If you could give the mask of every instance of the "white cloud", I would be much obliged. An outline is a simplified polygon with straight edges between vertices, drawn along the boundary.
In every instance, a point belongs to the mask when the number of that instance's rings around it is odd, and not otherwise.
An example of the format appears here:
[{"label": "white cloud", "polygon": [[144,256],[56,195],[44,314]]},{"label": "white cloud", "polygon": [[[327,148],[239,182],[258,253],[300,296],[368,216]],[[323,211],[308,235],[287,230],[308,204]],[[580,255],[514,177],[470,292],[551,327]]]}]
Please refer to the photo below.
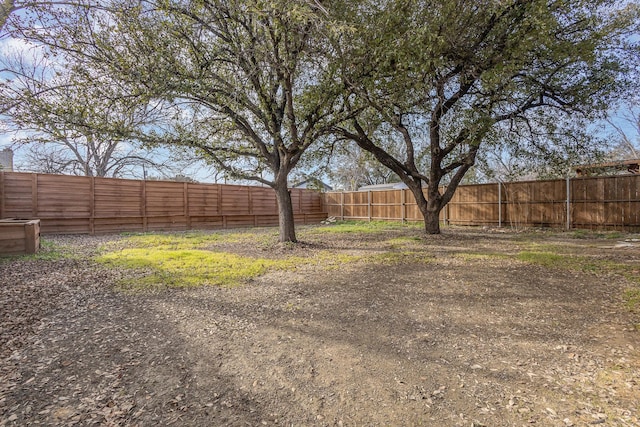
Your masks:
[{"label": "white cloud", "polygon": [[27,53],[35,49],[33,44],[21,39],[9,38],[0,41],[0,55],[10,55],[18,53]]}]

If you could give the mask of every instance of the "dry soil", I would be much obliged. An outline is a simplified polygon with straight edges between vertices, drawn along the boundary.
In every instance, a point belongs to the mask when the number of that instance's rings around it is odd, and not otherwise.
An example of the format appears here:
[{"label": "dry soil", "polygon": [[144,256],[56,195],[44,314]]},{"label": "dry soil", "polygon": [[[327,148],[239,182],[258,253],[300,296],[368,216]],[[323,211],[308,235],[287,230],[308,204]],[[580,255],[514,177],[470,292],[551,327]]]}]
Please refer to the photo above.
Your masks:
[{"label": "dry soil", "polygon": [[[638,284],[615,273],[564,266],[551,268],[517,260],[516,253],[533,248],[545,248],[598,261],[640,266],[640,244],[627,234],[612,240],[589,233],[580,240],[572,233],[527,232],[521,233],[468,229],[445,229],[442,236],[424,237],[417,228],[395,229],[373,234],[315,233],[313,227],[299,230],[304,244],[285,246],[244,243],[228,245],[225,250],[262,257],[313,256],[322,251],[353,255],[383,254],[377,262],[315,263],[290,271],[274,271],[234,288],[204,287],[131,293],[116,290],[117,281],[139,273],[107,269],[90,259],[104,243],[121,240],[122,236],[51,236],[44,239],[69,249],[73,258],[57,259],[10,258],[0,261],[0,425],[213,426],[640,426],[640,317],[625,306],[623,291]],[[263,237],[274,233],[270,228],[248,231]]]}]

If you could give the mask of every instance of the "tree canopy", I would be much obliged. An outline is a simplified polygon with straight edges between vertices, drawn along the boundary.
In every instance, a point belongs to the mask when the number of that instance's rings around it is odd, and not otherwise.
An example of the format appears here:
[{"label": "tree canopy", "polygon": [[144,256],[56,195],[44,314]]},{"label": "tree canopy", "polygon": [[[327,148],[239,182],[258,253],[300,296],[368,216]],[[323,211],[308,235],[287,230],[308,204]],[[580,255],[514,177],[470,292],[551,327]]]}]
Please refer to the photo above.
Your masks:
[{"label": "tree canopy", "polygon": [[329,90],[333,67],[327,67],[326,43],[322,41],[331,29],[323,6],[318,3],[299,0],[260,1],[218,0],[193,1],[173,0],[114,0],[74,5],[32,7],[22,16],[12,16],[8,27],[12,34],[46,47],[52,54],[120,82],[129,88],[129,98],[154,103],[164,116],[152,125],[136,128],[136,137],[151,145],[164,144],[185,146],[195,150],[219,168],[238,178],[254,180],[272,187],[275,191],[279,209],[281,241],[295,241],[294,218],[286,179],[309,147],[335,125],[342,110],[340,92]]},{"label": "tree canopy", "polygon": [[[65,123],[83,113],[82,128],[142,142],[149,147],[163,145],[185,147],[233,177],[253,180],[274,188],[278,203],[281,241],[296,241],[288,178],[306,158],[313,163],[327,154],[325,143],[352,141],[400,178],[414,194],[428,233],[439,233],[438,215],[457,187],[487,148],[503,145],[517,152],[540,156],[549,164],[556,151],[578,156],[594,145],[583,138],[586,123],[601,116],[630,87],[629,72],[638,62],[638,4],[608,0],[359,0],[355,1],[281,0],[85,0],[76,2],[9,2],[9,10],[22,9],[8,17],[4,30],[43,49],[48,60],[67,65],[74,108],[62,108]],[[109,112],[135,111],[153,113],[134,123],[104,120],[104,108],[107,104]]]},{"label": "tree canopy", "polygon": [[[569,135],[590,120],[601,116],[625,89],[625,73],[633,66],[632,55],[637,53],[637,43],[627,36],[638,29],[638,6],[613,1],[547,0],[476,1],[472,0],[433,0],[420,2],[402,1],[374,2],[352,14],[349,19],[360,30],[348,40],[337,41],[345,55],[342,78],[351,91],[350,106],[363,111],[355,119],[336,128],[337,134],[352,140],[397,174],[412,191],[425,218],[427,233],[439,233],[438,216],[467,172],[475,163],[480,149],[498,141],[522,142],[552,149],[553,143],[565,146],[574,144],[577,151],[582,143]],[[390,131],[401,150],[399,156],[384,148]],[[445,178],[448,186],[443,191],[439,188]]]},{"label": "tree canopy", "polygon": [[129,88],[94,72],[85,65],[81,68],[67,62],[63,67],[34,52],[16,52],[6,54],[2,60],[3,69],[12,71],[0,85],[0,110],[4,112],[6,129],[14,133],[14,143],[25,148],[32,167],[42,172],[104,177],[118,177],[141,168],[160,171],[172,169],[165,165],[166,159],[159,160],[152,150],[141,150],[140,142],[133,139],[136,130],[157,121],[159,111],[139,97],[131,97]]}]

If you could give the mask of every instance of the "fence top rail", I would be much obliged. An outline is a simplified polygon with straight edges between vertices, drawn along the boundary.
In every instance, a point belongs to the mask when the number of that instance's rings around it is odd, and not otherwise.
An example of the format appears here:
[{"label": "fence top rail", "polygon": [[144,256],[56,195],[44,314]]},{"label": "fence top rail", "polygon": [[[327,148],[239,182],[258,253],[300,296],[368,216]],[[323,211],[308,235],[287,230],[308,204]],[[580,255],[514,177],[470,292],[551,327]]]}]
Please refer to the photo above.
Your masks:
[{"label": "fence top rail", "polygon": [[[640,175],[636,174],[626,174],[622,175],[588,176],[573,176],[564,178],[533,180],[511,181],[499,181],[490,183],[468,184],[458,186],[458,188],[467,188],[487,186],[495,186],[499,185],[503,186],[531,184],[554,183],[564,183],[568,180],[572,182],[604,180],[627,179],[640,179]],[[405,191],[410,192],[410,189],[387,189],[353,190],[349,191],[341,190],[333,190],[325,192],[325,194],[363,194],[369,192],[400,192]],[[439,188],[443,189],[448,186],[444,185]],[[424,187],[423,191],[427,189]]]},{"label": "fence top rail", "polygon": [[[13,175],[24,176],[50,177],[54,179],[59,178],[65,178],[92,179],[104,181],[143,183],[154,183],[169,184],[182,185],[186,184],[191,185],[216,186],[220,186],[242,188],[252,188],[272,190],[271,187],[263,185],[232,184],[222,183],[212,183],[190,182],[182,181],[162,180],[146,179],[124,178],[102,177],[91,177],[70,175],[27,172],[4,171],[0,171],[0,174],[7,176]],[[308,189],[290,188],[291,191],[302,190],[313,191]]]}]

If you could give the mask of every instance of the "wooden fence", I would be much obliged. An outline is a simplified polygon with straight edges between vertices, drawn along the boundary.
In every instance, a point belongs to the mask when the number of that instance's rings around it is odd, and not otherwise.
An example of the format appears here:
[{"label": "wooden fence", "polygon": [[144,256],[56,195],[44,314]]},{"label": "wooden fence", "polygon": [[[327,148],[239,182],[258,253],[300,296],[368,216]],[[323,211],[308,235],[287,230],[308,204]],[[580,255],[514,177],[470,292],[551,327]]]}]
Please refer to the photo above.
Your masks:
[{"label": "wooden fence", "polygon": [[[0,172],[0,218],[41,219],[41,233],[82,233],[97,234],[115,232],[136,232],[158,230],[177,230],[278,225],[278,214],[274,190],[269,188],[248,186],[133,180],[8,172]],[[310,190],[291,189],[296,223],[316,223],[326,218],[321,194]]]},{"label": "wooden fence", "polygon": [[[441,213],[440,219],[444,224],[465,225],[513,226],[518,227],[539,226],[559,228],[609,228],[633,231],[640,230],[640,176],[633,175],[557,180],[502,183],[460,186],[450,202]],[[344,219],[421,221],[422,217],[411,192],[406,190],[397,190],[333,193],[325,193],[325,204],[329,216]]]}]

